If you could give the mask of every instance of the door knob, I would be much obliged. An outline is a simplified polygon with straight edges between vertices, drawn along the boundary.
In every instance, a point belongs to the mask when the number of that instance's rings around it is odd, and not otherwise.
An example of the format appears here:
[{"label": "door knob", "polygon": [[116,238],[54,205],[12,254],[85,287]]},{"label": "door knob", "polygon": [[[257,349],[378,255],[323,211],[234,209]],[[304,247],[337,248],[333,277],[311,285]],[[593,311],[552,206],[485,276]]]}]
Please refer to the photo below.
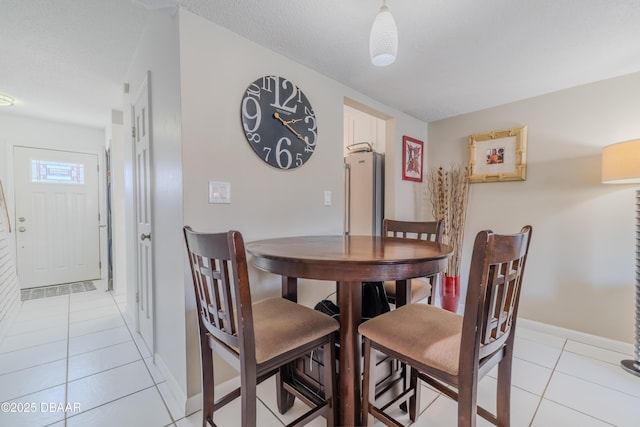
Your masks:
[{"label": "door knob", "polygon": [[147,239],[151,240],[151,234],[146,234],[142,233],[140,236],[140,238],[143,242],[146,238]]},{"label": "door knob", "polygon": [[26,228],[24,227],[19,227],[18,230],[20,232],[25,232],[26,230]]}]

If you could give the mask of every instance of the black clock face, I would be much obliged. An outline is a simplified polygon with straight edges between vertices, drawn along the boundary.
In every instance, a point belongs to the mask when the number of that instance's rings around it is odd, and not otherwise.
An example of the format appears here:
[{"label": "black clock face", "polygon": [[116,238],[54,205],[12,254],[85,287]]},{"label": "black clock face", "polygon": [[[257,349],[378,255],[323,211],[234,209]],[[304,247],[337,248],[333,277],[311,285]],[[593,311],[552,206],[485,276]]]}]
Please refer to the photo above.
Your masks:
[{"label": "black clock face", "polygon": [[317,125],[314,112],[305,94],[292,82],[282,77],[274,76],[264,76],[251,83],[243,95],[241,106],[241,119],[244,133],[248,142],[256,154],[264,161],[270,165],[279,169],[291,169],[299,167],[309,160],[316,147],[317,137]]}]

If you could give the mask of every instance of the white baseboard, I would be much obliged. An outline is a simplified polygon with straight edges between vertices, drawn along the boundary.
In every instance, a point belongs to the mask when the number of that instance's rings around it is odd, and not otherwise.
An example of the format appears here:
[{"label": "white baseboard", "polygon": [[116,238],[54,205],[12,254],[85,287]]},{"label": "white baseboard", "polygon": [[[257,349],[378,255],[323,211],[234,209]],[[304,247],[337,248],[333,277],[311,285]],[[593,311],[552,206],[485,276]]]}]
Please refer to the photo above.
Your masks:
[{"label": "white baseboard", "polygon": [[166,364],[158,354],[155,354],[153,358],[154,363],[161,373],[175,401],[180,409],[180,415],[187,416],[196,411],[188,411],[189,402],[183,389],[175,379]]},{"label": "white baseboard", "polygon": [[202,394],[201,392],[191,397],[186,400],[185,405],[186,416],[188,416],[192,414],[201,410],[202,410]]},{"label": "white baseboard", "polygon": [[615,351],[625,354],[633,354],[634,350],[633,344],[602,337],[581,332],[535,321],[521,318],[518,318],[517,325],[521,327],[579,342],[586,344],[609,349]]},{"label": "white baseboard", "polygon": [[[180,416],[186,417],[198,411],[202,410],[202,394],[201,392],[187,398],[185,392],[175,379],[160,356],[156,354],[154,358],[154,362],[156,366],[160,371],[171,394],[177,407],[176,409],[180,411]],[[223,395],[239,387],[240,381],[240,376],[236,376],[224,382],[215,386],[215,392],[217,396]]]}]

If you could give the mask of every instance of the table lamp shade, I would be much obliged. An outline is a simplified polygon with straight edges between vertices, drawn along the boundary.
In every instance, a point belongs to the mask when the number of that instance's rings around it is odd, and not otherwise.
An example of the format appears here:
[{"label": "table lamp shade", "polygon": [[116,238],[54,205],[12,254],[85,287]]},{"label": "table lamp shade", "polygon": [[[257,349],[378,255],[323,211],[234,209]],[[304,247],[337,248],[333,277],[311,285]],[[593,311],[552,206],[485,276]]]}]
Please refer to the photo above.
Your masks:
[{"label": "table lamp shade", "polygon": [[640,139],[613,144],[605,147],[602,152],[602,183],[608,183],[623,184],[640,183]]}]

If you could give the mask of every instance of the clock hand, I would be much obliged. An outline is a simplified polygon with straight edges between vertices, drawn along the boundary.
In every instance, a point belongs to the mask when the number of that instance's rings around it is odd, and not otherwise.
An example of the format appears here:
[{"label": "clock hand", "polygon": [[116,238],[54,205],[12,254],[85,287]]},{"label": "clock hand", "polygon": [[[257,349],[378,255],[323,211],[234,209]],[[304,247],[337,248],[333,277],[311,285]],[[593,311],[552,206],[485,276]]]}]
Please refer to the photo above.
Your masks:
[{"label": "clock hand", "polygon": [[282,119],[278,112],[274,112],[274,117],[282,122],[285,126],[288,124],[293,124],[302,121],[303,119],[298,118],[286,121]]},{"label": "clock hand", "polygon": [[294,133],[294,135],[304,142],[306,143],[306,142],[301,134],[294,130],[288,123],[284,123],[285,126]]},{"label": "clock hand", "polygon": [[295,136],[306,144],[307,144],[306,140],[304,139],[302,135],[292,128],[289,124],[290,123],[294,123],[298,121],[301,121],[301,119],[294,119],[290,121],[286,121],[280,117],[279,113],[275,112],[273,116],[277,119],[295,135]]}]

